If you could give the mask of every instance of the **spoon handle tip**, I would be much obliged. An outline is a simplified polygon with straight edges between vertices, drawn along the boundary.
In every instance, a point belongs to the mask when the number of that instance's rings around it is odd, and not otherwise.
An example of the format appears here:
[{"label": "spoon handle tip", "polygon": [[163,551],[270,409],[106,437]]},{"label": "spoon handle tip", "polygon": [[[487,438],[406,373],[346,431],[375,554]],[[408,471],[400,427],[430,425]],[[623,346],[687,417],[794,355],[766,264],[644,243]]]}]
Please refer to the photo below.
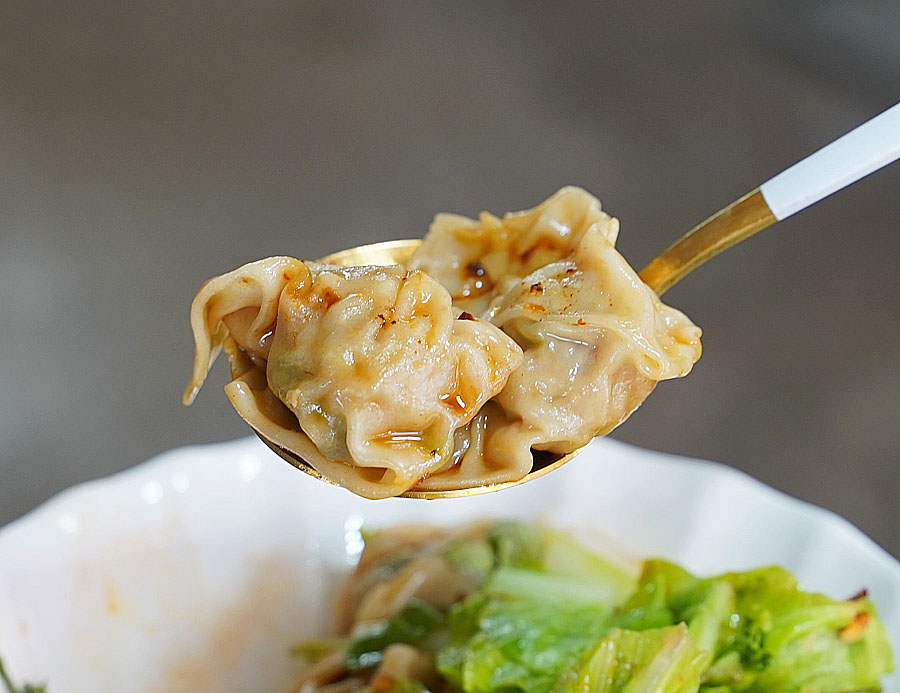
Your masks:
[{"label": "spoon handle tip", "polygon": [[759,187],[766,202],[779,222],[784,219],[900,158],[900,102],[775,176]]}]

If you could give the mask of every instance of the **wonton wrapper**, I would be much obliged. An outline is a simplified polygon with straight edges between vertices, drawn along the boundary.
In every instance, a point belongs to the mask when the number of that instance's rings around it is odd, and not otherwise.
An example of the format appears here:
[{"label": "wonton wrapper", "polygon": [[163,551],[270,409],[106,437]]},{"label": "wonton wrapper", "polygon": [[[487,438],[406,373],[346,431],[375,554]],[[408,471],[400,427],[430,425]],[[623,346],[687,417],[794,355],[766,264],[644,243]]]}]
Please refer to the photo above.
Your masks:
[{"label": "wonton wrapper", "polygon": [[182,398],[187,406],[193,402],[228,335],[253,359],[264,366],[275,324],[279,297],[286,284],[299,272],[306,271],[303,261],[288,257],[273,257],[247,264],[227,274],[213,278],[204,283],[192,303],[190,318],[195,344],[195,354],[192,375]]},{"label": "wonton wrapper", "polygon": [[490,323],[476,320],[454,320],[449,293],[426,274],[397,267],[332,267],[285,258],[271,258],[245,266],[203,285],[191,308],[196,342],[195,368],[184,399],[192,401],[221,345],[227,350],[234,380],[225,389],[239,414],[271,441],[297,452],[321,473],[360,494],[372,498],[399,495],[442,464],[454,449],[454,432],[471,420],[489,398],[498,393],[523,356],[514,341]]},{"label": "wonton wrapper", "polygon": [[460,479],[478,476],[494,482],[518,480],[532,469],[532,448],[564,455],[607,433],[624,421],[648,396],[658,381],[686,375],[701,354],[700,329],[679,311],[663,304],[598,229],[586,232],[570,258],[547,265],[521,280],[503,297],[493,321],[522,345],[525,356],[523,364],[513,372],[500,394],[495,397],[466,429],[457,433],[457,466],[425,480],[418,488],[435,490],[454,487]]},{"label": "wonton wrapper", "polygon": [[569,186],[562,189],[533,209],[504,215],[502,219],[483,211],[477,221],[454,214],[436,214],[427,235],[408,263],[409,268],[426,271],[450,291],[455,306],[482,318],[492,302],[518,280],[545,265],[567,257],[587,230],[597,230],[614,245],[619,229],[618,220],[601,211],[600,201],[582,189]]}]

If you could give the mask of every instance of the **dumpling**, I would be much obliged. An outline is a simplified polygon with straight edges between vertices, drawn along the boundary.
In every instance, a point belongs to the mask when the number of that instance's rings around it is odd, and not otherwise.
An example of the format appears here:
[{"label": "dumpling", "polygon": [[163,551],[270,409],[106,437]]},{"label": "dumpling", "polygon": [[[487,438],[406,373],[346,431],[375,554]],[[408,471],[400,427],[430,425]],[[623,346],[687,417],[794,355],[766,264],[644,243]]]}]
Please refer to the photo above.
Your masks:
[{"label": "dumpling", "polygon": [[569,186],[562,189],[533,209],[504,215],[502,219],[483,211],[477,221],[455,214],[437,214],[423,241],[408,263],[409,268],[427,272],[448,289],[457,308],[482,318],[494,299],[518,280],[544,265],[566,258],[587,230],[597,230],[613,245],[618,233],[619,221],[602,211],[599,200],[582,189]]},{"label": "dumpling", "polygon": [[517,344],[498,328],[482,320],[455,319],[449,293],[427,274],[398,267],[333,267],[284,258],[273,258],[248,265],[206,284],[193,302],[192,320],[197,346],[194,373],[184,399],[191,401],[201,384],[220,344],[224,346],[231,362],[234,381],[225,389],[239,413],[270,440],[296,451],[326,476],[369,498],[398,495],[444,464],[454,449],[455,431],[469,422],[489,398],[498,393],[523,356]]},{"label": "dumpling", "polygon": [[545,266],[522,280],[514,289],[505,295],[493,322],[522,345],[526,357],[495,401],[515,423],[497,434],[512,452],[530,447],[564,454],[617,427],[641,404],[659,381],[687,375],[701,354],[700,331],[684,314],[662,303],[602,234],[592,230],[584,235],[571,258]]},{"label": "dumpling", "polygon": [[426,273],[397,267],[313,267],[315,274],[289,283],[282,295],[267,370],[270,389],[296,414],[302,428],[325,456],[337,459],[350,457],[358,466],[391,469],[404,490],[435,469],[453,450],[454,431],[470,421],[489,398],[498,393],[522,358],[521,350],[511,338],[486,321],[454,318],[448,292]]},{"label": "dumpling", "polygon": [[566,187],[532,210],[503,215],[502,219],[485,212],[477,221],[454,215],[437,215],[426,238],[406,266],[336,267],[281,256],[249,264],[204,285],[193,302],[191,320],[196,342],[194,370],[184,400],[192,402],[220,348],[226,351],[233,376],[225,391],[239,414],[269,441],[301,456],[327,479],[369,498],[384,498],[405,492],[460,489],[519,480],[532,470],[534,451],[563,456],[616,427],[640,405],[659,381],[686,375],[700,355],[700,331],[685,315],[663,304],[614,248],[619,222],[602,211],[598,200],[580,188]]},{"label": "dumpling", "polygon": [[504,388],[468,427],[457,434],[457,466],[422,482],[420,489],[452,488],[466,478],[483,477],[495,482],[518,480],[532,469],[532,448],[558,454],[567,454],[619,425],[646,399],[658,381],[687,375],[701,354],[700,329],[679,311],[663,304],[652,290],[645,285],[599,229],[591,229],[583,235],[570,258],[547,265],[522,279],[503,296],[492,321],[517,341],[524,351],[524,362],[513,372]]}]

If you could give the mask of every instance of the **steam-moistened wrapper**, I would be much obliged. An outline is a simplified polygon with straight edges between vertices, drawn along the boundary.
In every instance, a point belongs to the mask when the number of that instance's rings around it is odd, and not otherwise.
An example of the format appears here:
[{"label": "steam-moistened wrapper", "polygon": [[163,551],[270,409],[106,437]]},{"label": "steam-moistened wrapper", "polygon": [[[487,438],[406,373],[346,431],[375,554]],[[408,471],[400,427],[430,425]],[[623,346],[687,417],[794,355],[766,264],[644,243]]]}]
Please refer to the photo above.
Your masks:
[{"label": "steam-moistened wrapper", "polygon": [[619,229],[619,221],[602,211],[600,201],[582,189],[569,186],[562,189],[533,209],[506,214],[501,218],[483,211],[477,221],[455,214],[437,214],[423,242],[407,265],[411,268],[426,271],[449,290],[457,307],[477,316],[482,316],[497,296],[502,294],[518,280],[543,266],[567,257],[587,231],[596,230],[614,245]]}]

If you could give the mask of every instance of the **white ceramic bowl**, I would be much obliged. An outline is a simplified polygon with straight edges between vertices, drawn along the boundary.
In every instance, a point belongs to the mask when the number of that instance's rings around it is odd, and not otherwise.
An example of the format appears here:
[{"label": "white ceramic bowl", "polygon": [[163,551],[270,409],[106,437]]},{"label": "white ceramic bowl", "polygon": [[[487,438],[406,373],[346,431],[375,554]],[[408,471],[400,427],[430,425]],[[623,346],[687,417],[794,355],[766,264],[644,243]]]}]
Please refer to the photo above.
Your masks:
[{"label": "white ceramic bowl", "polygon": [[[0,651],[16,678],[48,682],[50,693],[121,691],[140,693],[287,691],[300,665],[286,656],[290,644],[327,629],[332,591],[361,549],[360,527],[412,522],[455,524],[483,516],[531,518],[574,530],[584,538],[625,555],[669,557],[702,574],[779,563],[794,571],[809,588],[845,597],[866,586],[886,623],[893,643],[900,646],[900,563],[840,517],[781,494],[730,468],[638,449],[607,439],[597,440],[583,455],[552,475],[501,493],[444,501],[395,500],[370,502],[308,478],[278,459],[257,440],[249,438],[229,443],[175,450],[127,472],[71,489],[0,531]],[[886,679],[886,691],[900,691],[897,674]]]}]

